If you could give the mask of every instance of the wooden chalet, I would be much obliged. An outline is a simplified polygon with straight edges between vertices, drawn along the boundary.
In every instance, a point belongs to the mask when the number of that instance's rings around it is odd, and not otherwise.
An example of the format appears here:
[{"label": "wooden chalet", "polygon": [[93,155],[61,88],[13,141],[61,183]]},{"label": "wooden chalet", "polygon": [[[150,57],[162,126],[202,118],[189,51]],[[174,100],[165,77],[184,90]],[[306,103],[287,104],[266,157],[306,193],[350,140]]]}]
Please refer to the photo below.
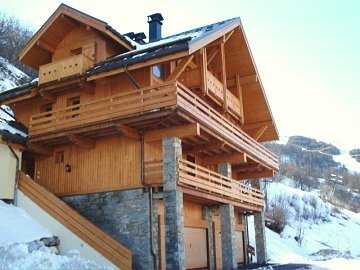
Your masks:
[{"label": "wooden chalet", "polygon": [[[28,127],[27,150],[23,154],[22,168],[35,182],[66,202],[105,232],[129,249],[132,254],[132,267],[137,269],[230,268],[236,263],[247,263],[246,222],[243,214],[261,212],[264,205],[263,193],[258,189],[245,184],[246,180],[271,177],[278,171],[278,158],[260,143],[278,139],[277,129],[239,17],[197,28],[165,38],[161,38],[162,15],[158,14],[149,15],[150,42],[144,43],[142,33],[122,35],[102,21],[62,4],[31,39],[19,55],[20,62],[39,71],[38,82],[7,91],[0,95],[0,104],[10,106],[18,120]],[[98,202],[97,197],[136,192],[145,195],[149,213],[141,212],[150,231],[144,238],[127,231],[131,224],[130,214],[119,198],[119,205],[112,205],[114,220],[108,218],[103,223],[93,218],[93,213],[78,206],[77,199],[91,198],[95,205],[110,203],[105,200]],[[116,233],[108,227],[111,223],[127,224]],[[145,257],[137,245],[142,245],[149,254]],[[225,241],[229,235],[236,238],[235,242]],[[126,233],[133,241],[124,238]]]}]

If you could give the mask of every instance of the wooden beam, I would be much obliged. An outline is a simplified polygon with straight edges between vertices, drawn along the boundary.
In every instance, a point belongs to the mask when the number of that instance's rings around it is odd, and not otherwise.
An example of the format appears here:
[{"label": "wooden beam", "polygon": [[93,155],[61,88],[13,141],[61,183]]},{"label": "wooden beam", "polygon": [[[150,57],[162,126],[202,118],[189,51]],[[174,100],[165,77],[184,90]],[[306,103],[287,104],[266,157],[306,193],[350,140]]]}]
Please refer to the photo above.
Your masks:
[{"label": "wooden beam", "polygon": [[42,41],[38,40],[36,43],[36,45],[42,49],[43,49],[51,53],[52,54],[56,53],[55,52],[55,48],[46,43]]},{"label": "wooden beam", "polygon": [[[240,77],[238,74],[237,76],[239,76],[239,81],[242,86],[246,84],[255,83],[258,81],[258,77],[257,74],[254,74],[252,75]],[[235,78],[227,80],[227,84],[229,88],[232,87],[236,86],[236,77]]]},{"label": "wooden beam", "polygon": [[223,43],[221,43],[220,48],[221,55],[221,59],[222,73],[221,71],[222,76],[223,90],[223,108],[226,113],[228,107],[227,100],[227,84],[226,73],[225,56],[225,44]]},{"label": "wooden beam", "polygon": [[254,135],[252,137],[256,140],[258,141],[259,139],[267,129],[269,126],[267,125],[265,126],[264,126],[258,129]]},{"label": "wooden beam", "polygon": [[232,30],[232,31],[224,35],[224,43],[226,43],[230,37],[231,37],[234,32],[234,30]]},{"label": "wooden beam", "polygon": [[140,140],[140,136],[139,132],[135,129],[129,127],[123,124],[118,124],[120,125],[117,125],[120,132],[126,137],[136,140]]},{"label": "wooden beam", "polygon": [[191,124],[180,126],[155,130],[145,132],[144,135],[144,141],[147,142],[151,142],[160,140],[167,137],[175,137],[182,138],[192,136],[199,136],[200,134],[200,125],[197,123],[193,123],[195,124]]},{"label": "wooden beam", "polygon": [[208,94],[207,79],[207,50],[204,46],[204,48],[202,48],[200,52],[201,56],[201,73],[202,91],[205,96],[206,95]]},{"label": "wooden beam", "polygon": [[40,91],[40,95],[43,99],[52,103],[55,103],[56,101],[56,97],[52,94],[48,92],[42,91]]},{"label": "wooden beam", "polygon": [[181,60],[181,62],[177,65],[175,69],[169,76],[166,80],[166,81],[170,81],[177,80],[178,78],[188,65],[192,60],[194,57],[194,55],[189,55]]},{"label": "wooden beam", "polygon": [[68,136],[69,141],[79,146],[80,147],[84,148],[93,149],[95,146],[95,142],[92,140],[79,135],[73,134],[68,134],[67,138]]},{"label": "wooden beam", "polygon": [[38,90],[34,89],[29,93],[27,94],[22,96],[18,96],[4,101],[2,102],[0,102],[0,105],[10,105],[10,104],[18,102],[24,100],[32,98],[38,95]]},{"label": "wooden beam", "polygon": [[243,173],[238,173],[237,176],[237,180],[254,179],[262,178],[266,178],[273,177],[275,173],[274,172],[273,170],[266,170],[264,171],[249,172]]},{"label": "wooden beam", "polygon": [[210,157],[206,157],[201,160],[201,165],[204,166],[212,165],[222,163],[228,163],[233,164],[246,163],[247,161],[246,154],[244,153],[240,154],[233,154],[225,155]]},{"label": "wooden beam", "polygon": [[[160,57],[146,61],[131,65],[127,67],[127,71],[138,69],[143,67],[155,65],[174,60],[178,59],[182,57],[187,56],[189,55],[187,51],[183,51],[177,53]],[[92,75],[87,78],[87,81],[91,81],[118,74],[125,72],[125,67],[121,67],[119,68],[108,71],[104,71],[97,74]]]},{"label": "wooden beam", "polygon": [[183,152],[189,154],[193,153],[194,154],[198,153],[202,151],[206,151],[210,149],[211,150],[222,149],[225,147],[226,143],[224,142],[209,142],[211,143],[207,143],[194,146],[188,148],[184,147]]},{"label": "wooden beam", "polygon": [[93,95],[95,92],[95,86],[93,84],[89,83],[85,83],[83,86],[83,91],[89,94]]},{"label": "wooden beam", "polygon": [[260,128],[264,126],[269,126],[273,125],[273,121],[271,120],[267,120],[269,121],[254,122],[256,123],[245,124],[240,128],[245,131],[246,131],[254,129],[256,129]]},{"label": "wooden beam", "polygon": [[190,61],[188,65],[191,69],[197,69],[198,68],[197,64],[193,61]]},{"label": "wooden beam", "polygon": [[49,156],[53,155],[53,149],[49,147],[43,146],[36,144],[28,142],[27,145],[28,149],[32,150],[31,151],[41,155],[45,155]]},{"label": "wooden beam", "polygon": [[244,117],[243,94],[243,92],[241,84],[239,75],[237,75],[236,78],[236,87],[239,101],[240,105],[240,123],[243,124],[245,120]]},{"label": "wooden beam", "polygon": [[209,56],[207,58],[207,64],[209,65],[211,62],[220,51],[220,49],[218,48],[214,48],[209,54]]}]

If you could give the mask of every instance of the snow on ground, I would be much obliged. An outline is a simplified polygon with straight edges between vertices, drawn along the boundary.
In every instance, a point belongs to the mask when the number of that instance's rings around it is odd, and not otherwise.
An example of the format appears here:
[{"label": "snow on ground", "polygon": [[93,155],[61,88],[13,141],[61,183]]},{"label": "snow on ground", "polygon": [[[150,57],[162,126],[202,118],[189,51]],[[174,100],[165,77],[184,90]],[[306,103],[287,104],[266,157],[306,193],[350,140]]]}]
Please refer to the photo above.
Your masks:
[{"label": "snow on ground", "polygon": [[92,261],[84,259],[78,256],[79,252],[73,251],[67,256],[56,255],[53,250],[45,246],[44,243],[38,240],[45,237],[52,237],[52,235],[47,229],[43,227],[30,217],[23,209],[7,204],[0,200],[0,270],[22,269],[26,270],[39,269],[49,269],[53,270],[58,269],[112,269],[108,267],[100,265]]},{"label": "snow on ground", "polygon": [[358,162],[353,158],[350,156],[349,151],[341,151],[341,153],[342,154],[333,156],[334,161],[338,162],[342,164],[348,169],[352,171],[360,173],[360,162]]},{"label": "snow on ground", "polygon": [[[271,262],[280,263],[306,263],[315,265],[319,269],[360,269],[360,213],[356,213],[346,210],[342,210],[336,211],[331,204],[325,202],[314,193],[301,191],[284,185],[279,183],[271,183],[269,189],[269,207],[271,207],[272,201],[282,199],[288,207],[288,223],[281,234],[275,233],[266,227],[266,237],[268,254]],[[249,220],[249,228],[250,244],[255,246],[253,216]],[[295,240],[295,236],[299,235],[299,228],[303,228],[303,239],[301,245]]]}]

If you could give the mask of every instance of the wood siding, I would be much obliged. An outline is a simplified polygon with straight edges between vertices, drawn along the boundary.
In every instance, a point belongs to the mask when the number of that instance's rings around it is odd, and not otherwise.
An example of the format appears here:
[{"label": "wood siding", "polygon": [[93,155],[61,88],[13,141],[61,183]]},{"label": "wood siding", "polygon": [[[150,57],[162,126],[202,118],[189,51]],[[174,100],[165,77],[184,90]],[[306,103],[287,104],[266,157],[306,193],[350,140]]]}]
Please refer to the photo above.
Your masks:
[{"label": "wood siding", "polygon": [[[35,180],[40,184],[52,192],[57,195],[61,195],[80,194],[113,190],[117,190],[135,188],[141,187],[140,172],[140,142],[124,137],[111,137],[106,139],[96,140],[94,149],[87,149],[72,145],[67,145],[56,147],[53,156],[37,156],[35,168]],[[55,159],[56,152],[64,151],[64,162],[56,164]],[[68,163],[71,167],[71,172],[66,172],[65,167]]]}]

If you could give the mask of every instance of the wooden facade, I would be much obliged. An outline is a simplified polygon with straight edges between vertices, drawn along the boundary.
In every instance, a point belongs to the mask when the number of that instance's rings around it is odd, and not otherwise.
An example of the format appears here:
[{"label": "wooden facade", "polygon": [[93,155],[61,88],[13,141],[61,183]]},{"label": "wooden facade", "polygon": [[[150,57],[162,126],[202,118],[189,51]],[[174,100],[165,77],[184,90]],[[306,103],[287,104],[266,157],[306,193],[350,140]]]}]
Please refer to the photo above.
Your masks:
[{"label": "wooden facade", "polygon": [[[239,213],[250,211],[261,211],[263,207],[263,195],[261,191],[245,185],[241,180],[273,176],[278,170],[278,158],[260,143],[278,138],[277,132],[266,97],[249,49],[241,24],[236,22],[193,45],[187,50],[90,75],[86,74],[89,68],[99,65],[109,57],[133,50],[132,46],[112,31],[102,22],[66,7],[58,9],[33,38],[20,54],[20,60],[39,71],[39,84],[26,96],[13,98],[3,102],[13,109],[17,118],[29,128],[28,151],[35,154],[33,180],[57,196],[73,195],[151,187],[161,191],[163,183],[163,157],[162,140],[167,137],[179,137],[182,141],[182,156],[176,163],[178,189],[184,192],[185,239],[188,268],[208,267],[208,234],[214,234],[216,266],[219,270],[222,266],[220,217],[218,213],[213,214],[214,231],[209,231],[209,224],[204,218],[203,207],[227,203],[235,205],[237,242],[244,242],[244,227],[238,217]],[[163,205],[158,203],[161,268],[165,268],[164,216]],[[232,177],[223,176],[217,172],[219,163],[230,163],[232,167]],[[238,262],[242,263],[245,259],[244,246],[239,245]],[[190,256],[195,249],[198,256]],[[155,69],[161,69],[161,74],[156,74]]]}]

